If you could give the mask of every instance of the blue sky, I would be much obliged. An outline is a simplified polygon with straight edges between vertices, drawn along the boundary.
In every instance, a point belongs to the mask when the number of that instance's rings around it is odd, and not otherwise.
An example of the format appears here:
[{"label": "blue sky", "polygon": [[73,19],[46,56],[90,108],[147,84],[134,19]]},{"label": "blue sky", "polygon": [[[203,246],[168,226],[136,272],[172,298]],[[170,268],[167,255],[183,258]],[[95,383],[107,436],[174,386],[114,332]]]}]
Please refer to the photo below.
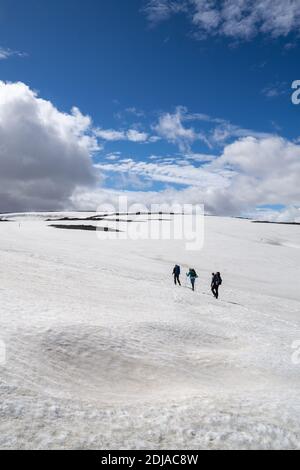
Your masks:
[{"label": "blue sky", "polygon": [[[253,213],[260,207],[277,209],[298,215],[300,198],[297,189],[277,188],[280,165],[293,159],[292,167],[286,167],[285,184],[291,185],[291,168],[299,170],[298,148],[300,108],[291,103],[291,83],[299,77],[299,49],[300,1],[258,0],[250,9],[248,0],[223,2],[199,0],[84,0],[56,0],[41,2],[37,0],[2,0],[0,10],[0,77],[3,84],[20,82],[35,94],[33,98],[49,102],[57,111],[71,115],[72,106],[78,107],[82,116],[89,116],[91,123],[81,132],[98,143],[87,148],[99,181],[84,190],[93,201],[102,201],[100,194],[113,194],[117,191],[129,191],[131,196],[150,200],[166,193],[193,203],[204,202],[212,213],[237,214]],[[227,197],[241,199],[242,176],[247,194],[258,179],[265,178],[258,194],[226,205],[217,202]],[[82,207],[88,199],[79,197],[79,188],[70,186],[70,193],[63,197]],[[274,168],[273,181],[264,168]],[[36,192],[28,198],[35,207]],[[39,200],[37,207],[45,207]],[[262,175],[258,172],[261,161]]]}]

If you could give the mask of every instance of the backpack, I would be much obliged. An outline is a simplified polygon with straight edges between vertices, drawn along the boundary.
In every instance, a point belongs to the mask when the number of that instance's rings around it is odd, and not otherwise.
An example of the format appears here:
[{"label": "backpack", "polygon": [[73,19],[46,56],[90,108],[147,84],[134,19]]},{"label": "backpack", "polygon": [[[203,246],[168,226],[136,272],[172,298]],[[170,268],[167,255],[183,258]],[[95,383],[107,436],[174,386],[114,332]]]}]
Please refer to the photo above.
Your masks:
[{"label": "backpack", "polygon": [[199,277],[198,276],[195,270],[193,268],[190,272],[190,276],[195,278]]},{"label": "backpack", "polygon": [[180,266],[178,265],[177,264],[174,268],[173,273],[174,275],[178,275],[179,277],[180,273]]}]

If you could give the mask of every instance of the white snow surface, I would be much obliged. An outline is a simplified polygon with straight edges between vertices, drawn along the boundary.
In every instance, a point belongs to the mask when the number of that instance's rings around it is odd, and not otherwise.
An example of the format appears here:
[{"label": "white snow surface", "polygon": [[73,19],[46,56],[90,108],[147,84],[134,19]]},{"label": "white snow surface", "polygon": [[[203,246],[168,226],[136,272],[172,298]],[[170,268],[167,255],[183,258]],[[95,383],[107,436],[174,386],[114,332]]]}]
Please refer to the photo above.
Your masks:
[{"label": "white snow surface", "polygon": [[[6,361],[0,362],[0,449],[300,449],[300,366],[293,358],[292,344],[300,339],[300,226],[254,224],[250,221],[230,218],[205,217],[205,247],[199,252],[186,251],[184,241],[149,241],[100,240],[95,232],[55,229],[45,220],[49,217],[71,216],[86,217],[93,214],[5,214],[11,222],[0,222],[0,339],[6,347]],[[221,271],[224,282],[217,302],[210,293],[210,280],[212,271]],[[200,276],[194,294],[184,280],[188,267],[194,267]],[[175,262],[182,266],[182,287],[174,287],[171,274]]]}]

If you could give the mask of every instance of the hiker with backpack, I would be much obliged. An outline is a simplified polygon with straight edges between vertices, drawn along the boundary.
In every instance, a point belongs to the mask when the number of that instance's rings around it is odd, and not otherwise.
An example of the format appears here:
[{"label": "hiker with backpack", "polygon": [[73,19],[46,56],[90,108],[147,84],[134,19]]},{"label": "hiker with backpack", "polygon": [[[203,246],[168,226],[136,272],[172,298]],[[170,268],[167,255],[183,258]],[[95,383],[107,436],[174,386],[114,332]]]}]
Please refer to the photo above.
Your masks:
[{"label": "hiker with backpack", "polygon": [[212,279],[211,286],[211,290],[215,298],[218,299],[219,297],[219,288],[222,284],[222,280],[220,272],[216,272],[218,273],[212,273]]},{"label": "hiker with backpack", "polygon": [[181,285],[180,278],[180,274],[181,272],[180,267],[179,265],[175,265],[174,270],[173,268],[174,283],[175,285],[179,284],[180,287]]},{"label": "hiker with backpack", "polygon": [[195,289],[195,282],[198,277],[198,276],[196,272],[193,268],[190,268],[188,273],[186,274],[190,279],[190,280],[192,287],[193,292]]}]

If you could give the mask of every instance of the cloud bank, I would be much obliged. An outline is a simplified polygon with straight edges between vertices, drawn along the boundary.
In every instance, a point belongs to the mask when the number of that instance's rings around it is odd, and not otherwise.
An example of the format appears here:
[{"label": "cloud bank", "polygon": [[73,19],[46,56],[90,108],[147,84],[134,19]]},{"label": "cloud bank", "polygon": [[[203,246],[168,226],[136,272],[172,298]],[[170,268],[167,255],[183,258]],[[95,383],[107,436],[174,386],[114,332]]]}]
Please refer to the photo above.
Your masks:
[{"label": "cloud bank", "polygon": [[[151,163],[144,161],[135,161],[131,159],[119,160],[115,162],[98,164],[99,169],[104,172],[133,175],[146,181],[156,181],[170,184],[169,188],[160,192],[125,192],[130,201],[142,203],[175,202],[181,204],[189,203],[194,204],[204,203],[207,212],[217,215],[246,215],[280,221],[295,220],[299,217],[300,197],[300,146],[277,136],[266,137],[243,137],[230,144],[226,145],[221,155],[198,167],[191,164],[188,159],[171,159],[167,162],[160,159],[152,159]],[[114,191],[96,192],[91,195],[92,204],[107,202],[110,193],[111,201],[116,202],[116,195],[121,193]],[[90,206],[88,193],[80,194],[76,193],[75,198],[76,204],[80,206],[86,205]],[[256,208],[261,206],[286,206],[284,211],[271,211],[257,212]],[[181,188],[174,189],[174,185],[181,185]]]}]

